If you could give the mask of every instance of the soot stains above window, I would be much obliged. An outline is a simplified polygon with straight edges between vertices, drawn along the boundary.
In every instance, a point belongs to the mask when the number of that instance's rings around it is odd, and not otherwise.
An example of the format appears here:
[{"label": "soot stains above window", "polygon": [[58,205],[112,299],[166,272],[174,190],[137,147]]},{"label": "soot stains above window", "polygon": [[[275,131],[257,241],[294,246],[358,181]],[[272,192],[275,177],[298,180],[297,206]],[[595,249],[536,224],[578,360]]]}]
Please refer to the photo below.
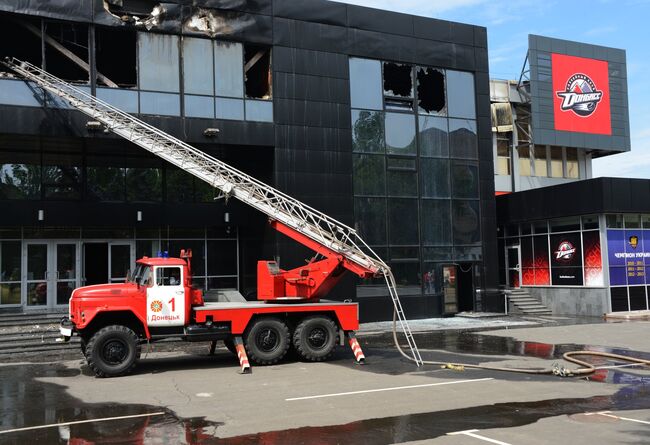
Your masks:
[{"label": "soot stains above window", "polygon": [[439,70],[431,68],[418,68],[417,72],[418,92],[418,106],[421,112],[436,114],[442,113],[446,110],[445,78],[444,74]]}]

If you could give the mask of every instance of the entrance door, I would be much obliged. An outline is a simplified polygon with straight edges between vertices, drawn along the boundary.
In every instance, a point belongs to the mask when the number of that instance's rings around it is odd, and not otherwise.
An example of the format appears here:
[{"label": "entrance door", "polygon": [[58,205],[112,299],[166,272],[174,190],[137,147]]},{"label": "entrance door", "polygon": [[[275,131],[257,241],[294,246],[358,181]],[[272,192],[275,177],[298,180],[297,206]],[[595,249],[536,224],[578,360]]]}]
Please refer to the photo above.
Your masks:
[{"label": "entrance door", "polygon": [[114,242],[90,241],[84,243],[83,247],[84,285],[89,285],[109,283],[125,282],[129,270],[133,266],[135,251],[133,242],[125,241]]},{"label": "entrance door", "polygon": [[42,242],[25,242],[25,255],[23,261],[23,269],[26,273],[24,278],[26,289],[26,304],[28,308],[50,308],[67,305],[72,292],[79,284],[79,257],[78,253],[79,247],[78,242],[62,241],[46,241]]},{"label": "entrance door", "polygon": [[109,277],[111,283],[118,282],[125,282],[128,274],[134,262],[132,248],[132,243],[114,242],[109,244]]},{"label": "entrance door", "polygon": [[520,260],[520,246],[508,246],[506,249],[507,272],[508,286],[512,288],[520,288],[521,279]]},{"label": "entrance door", "polygon": [[447,315],[452,314],[456,314],[458,311],[458,299],[457,276],[457,269],[456,265],[445,265],[442,267],[443,277],[443,314]]}]

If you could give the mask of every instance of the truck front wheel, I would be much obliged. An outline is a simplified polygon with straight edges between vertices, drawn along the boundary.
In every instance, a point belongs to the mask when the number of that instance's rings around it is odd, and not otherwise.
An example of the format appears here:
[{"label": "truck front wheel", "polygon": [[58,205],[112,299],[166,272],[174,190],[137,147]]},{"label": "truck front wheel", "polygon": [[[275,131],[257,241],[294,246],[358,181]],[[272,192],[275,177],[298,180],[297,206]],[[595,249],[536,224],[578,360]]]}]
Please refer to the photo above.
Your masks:
[{"label": "truck front wheel", "polygon": [[310,316],[302,320],[296,328],[293,337],[293,344],[295,349],[301,358],[310,361],[322,361],[328,358],[332,353],[336,345],[337,335],[337,326],[331,318],[324,316]]},{"label": "truck front wheel", "polygon": [[123,375],[129,373],[134,367],[140,356],[140,350],[139,339],[136,333],[128,327],[119,325],[110,325],[101,329],[94,334],[87,343],[86,348],[86,356],[88,365],[93,371],[97,377],[113,377]]},{"label": "truck front wheel", "polygon": [[282,359],[286,354],[290,345],[289,334],[289,330],[286,324],[282,320],[275,318],[261,318],[256,320],[246,333],[244,340],[246,351],[249,358],[253,363],[260,365],[268,365],[276,363]]}]

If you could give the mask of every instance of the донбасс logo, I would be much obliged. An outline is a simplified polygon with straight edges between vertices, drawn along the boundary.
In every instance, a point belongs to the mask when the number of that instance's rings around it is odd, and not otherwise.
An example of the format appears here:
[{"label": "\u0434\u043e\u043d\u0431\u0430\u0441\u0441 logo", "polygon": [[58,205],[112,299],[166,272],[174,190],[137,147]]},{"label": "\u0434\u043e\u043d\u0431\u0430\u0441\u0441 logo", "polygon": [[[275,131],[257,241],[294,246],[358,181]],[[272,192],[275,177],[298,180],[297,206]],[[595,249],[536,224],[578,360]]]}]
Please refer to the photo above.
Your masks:
[{"label": "\u0434\u043e\u043d\u0431\u0430\u0441\u0441 logo", "polygon": [[575,247],[568,241],[562,241],[555,252],[557,260],[568,261],[572,258],[576,251]]},{"label": "\u0434\u043e\u043d\u0431\u0430\u0441\u0441 logo", "polygon": [[592,80],[587,75],[580,73],[576,73],[571,76],[567,82],[565,91],[557,91],[556,94],[562,99],[561,108],[562,111],[572,111],[579,116],[586,117],[592,114],[603,97],[603,92],[598,90]]}]

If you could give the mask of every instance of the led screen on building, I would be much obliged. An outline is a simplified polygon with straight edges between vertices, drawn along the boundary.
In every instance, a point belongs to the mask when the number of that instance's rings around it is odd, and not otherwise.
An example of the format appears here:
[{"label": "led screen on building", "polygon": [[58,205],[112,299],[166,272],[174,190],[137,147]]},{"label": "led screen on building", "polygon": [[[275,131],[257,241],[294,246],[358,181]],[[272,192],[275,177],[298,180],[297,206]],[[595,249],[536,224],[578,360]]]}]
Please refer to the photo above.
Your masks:
[{"label": "led screen on building", "polygon": [[625,51],[617,49],[530,35],[529,42],[530,85],[533,137],[533,142],[538,145],[564,146],[609,151],[629,151],[630,144]]}]

